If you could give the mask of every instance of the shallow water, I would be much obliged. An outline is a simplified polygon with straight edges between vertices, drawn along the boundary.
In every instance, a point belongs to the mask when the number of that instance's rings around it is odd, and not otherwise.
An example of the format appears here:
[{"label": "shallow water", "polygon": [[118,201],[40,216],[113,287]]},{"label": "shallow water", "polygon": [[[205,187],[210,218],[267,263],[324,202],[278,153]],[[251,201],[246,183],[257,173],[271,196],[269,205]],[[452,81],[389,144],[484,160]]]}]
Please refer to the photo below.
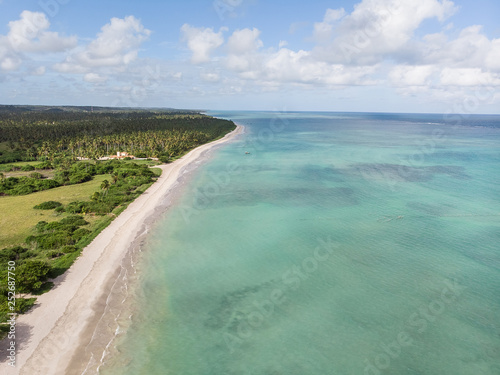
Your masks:
[{"label": "shallow water", "polygon": [[247,127],[245,135],[217,150],[210,161],[195,172],[179,199],[148,236],[148,248],[139,264],[140,280],[134,290],[133,317],[125,335],[115,342],[117,352],[101,369],[102,374],[250,375],[307,374],[394,374],[457,375],[500,374],[500,189],[500,116],[469,116],[451,124],[440,115],[240,112],[214,112],[209,114],[229,118]]}]

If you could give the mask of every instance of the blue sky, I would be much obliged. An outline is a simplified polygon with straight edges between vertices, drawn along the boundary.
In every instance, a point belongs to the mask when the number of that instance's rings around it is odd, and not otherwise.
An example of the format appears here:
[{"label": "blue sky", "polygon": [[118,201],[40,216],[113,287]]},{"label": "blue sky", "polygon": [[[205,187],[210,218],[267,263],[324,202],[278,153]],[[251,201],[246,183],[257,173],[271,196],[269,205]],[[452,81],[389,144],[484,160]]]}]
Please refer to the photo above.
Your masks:
[{"label": "blue sky", "polygon": [[28,1],[0,0],[0,104],[31,104],[162,107],[209,109],[360,111],[500,113],[500,2],[493,0],[405,0],[313,1],[234,0],[138,1],[50,0]]}]

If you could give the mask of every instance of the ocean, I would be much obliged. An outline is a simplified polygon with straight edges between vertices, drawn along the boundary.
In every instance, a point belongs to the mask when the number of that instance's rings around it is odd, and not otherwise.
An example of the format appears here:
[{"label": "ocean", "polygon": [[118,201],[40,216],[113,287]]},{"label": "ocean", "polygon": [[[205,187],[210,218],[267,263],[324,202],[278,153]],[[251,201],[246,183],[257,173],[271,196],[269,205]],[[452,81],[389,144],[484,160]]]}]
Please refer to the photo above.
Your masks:
[{"label": "ocean", "polygon": [[113,344],[114,348],[99,372],[106,375],[168,374],[177,375],[325,375],[337,374],[454,375],[500,375],[500,116],[416,114],[298,112],[213,112],[209,115],[226,118],[245,126],[245,134],[214,151],[208,160],[188,177],[179,195],[149,233],[137,267],[138,279],[131,287],[130,315]]}]

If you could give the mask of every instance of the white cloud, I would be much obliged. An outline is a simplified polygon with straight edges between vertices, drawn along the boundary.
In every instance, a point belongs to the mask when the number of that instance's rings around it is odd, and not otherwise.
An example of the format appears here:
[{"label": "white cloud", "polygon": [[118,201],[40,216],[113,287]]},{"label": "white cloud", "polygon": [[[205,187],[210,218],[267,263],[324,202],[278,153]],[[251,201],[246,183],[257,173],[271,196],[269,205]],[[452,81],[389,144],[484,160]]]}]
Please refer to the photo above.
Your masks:
[{"label": "white cloud", "polygon": [[264,76],[266,80],[281,82],[327,85],[336,85],[363,84],[366,76],[374,71],[368,67],[347,67],[341,64],[332,64],[315,60],[309,52],[301,50],[297,52],[284,48],[269,56],[264,65]]},{"label": "white cloud", "polygon": [[39,66],[32,71],[32,75],[39,76],[41,76],[45,74],[46,72],[46,67],[44,66]]},{"label": "white cloud", "polygon": [[221,78],[220,79],[220,75],[218,73],[210,72],[204,72],[200,74],[200,75],[203,81],[208,82],[219,82]]},{"label": "white cloud", "polygon": [[[332,32],[334,36],[316,48],[315,52],[320,59],[337,63],[365,65],[378,63],[392,54],[399,52],[410,40],[423,21],[433,18],[443,21],[457,10],[453,2],[449,0],[429,0],[411,1],[385,0],[364,0],[355,6],[353,13],[344,16]],[[329,17],[327,12],[324,22]]]},{"label": "white cloud", "polygon": [[246,29],[238,30],[234,31],[232,35],[228,38],[227,47],[230,54],[242,54],[255,52],[263,46],[263,42],[259,38],[261,32],[258,29],[254,28],[252,29]]},{"label": "white cloud", "polygon": [[425,20],[433,18],[443,22],[458,9],[451,0],[424,0],[417,2],[402,2],[394,0],[364,0],[356,5],[352,13],[347,14],[344,9],[328,9],[321,22],[314,24],[314,39],[319,44],[310,51],[304,50],[294,51],[281,45],[277,50],[265,49],[258,29],[237,30],[229,37],[226,47],[225,66],[244,80],[252,80],[263,86],[274,87],[288,83],[315,86],[364,85],[389,84],[399,89],[408,88],[414,93],[421,93],[442,86],[443,91],[453,86],[470,87],[477,85],[497,85],[499,76],[494,72],[500,69],[500,39],[491,40],[486,37],[479,26],[473,26],[463,29],[456,38],[450,39],[447,34],[450,30],[449,23],[442,25],[442,32],[417,38],[415,33]]},{"label": "white cloud", "polygon": [[88,73],[83,77],[84,81],[91,83],[101,83],[106,82],[108,78],[100,75],[96,73]]},{"label": "white cloud", "polygon": [[22,12],[19,20],[9,22],[8,26],[10,30],[7,35],[7,39],[13,49],[19,52],[60,52],[76,46],[77,42],[76,37],[61,37],[58,33],[47,31],[50,26],[50,23],[45,14],[40,12],[32,12],[26,10]]},{"label": "white cloud", "polygon": [[260,69],[260,66],[262,62],[262,56],[258,51],[263,47],[263,43],[259,38],[261,32],[257,28],[251,29],[243,29],[234,31],[232,35],[229,38],[226,46],[228,53],[226,59],[226,67],[233,71],[239,72],[244,74],[249,78],[255,76],[255,71]]},{"label": "white cloud", "polygon": [[26,10],[21,13],[19,20],[8,22],[9,31],[7,35],[0,35],[0,66],[2,70],[11,71],[19,69],[24,61],[29,57],[26,55],[45,54],[57,52],[63,52],[76,46],[77,42],[77,37],[64,37],[55,32],[48,31],[50,23],[45,14],[38,12],[32,12]]},{"label": "white cloud", "polygon": [[431,84],[431,75],[436,71],[435,67],[430,65],[412,66],[401,65],[395,67],[391,70],[389,74],[389,78],[392,83],[397,86],[425,86]]},{"label": "white cloud", "polygon": [[486,55],[485,61],[486,67],[492,70],[500,72],[500,39],[495,39],[490,42],[490,47],[487,54]]},{"label": "white cloud", "polygon": [[194,64],[199,64],[209,62],[211,59],[210,55],[219,47],[224,43],[224,38],[222,32],[226,30],[225,28],[221,28],[216,34],[212,28],[199,28],[193,27],[185,23],[181,28],[183,36],[182,38],[187,44],[192,53],[191,62]]},{"label": "white cloud", "polygon": [[9,71],[17,70],[22,63],[22,61],[19,57],[15,56],[2,56],[0,66],[2,70]]},{"label": "white cloud", "polygon": [[278,47],[279,49],[288,45],[288,42],[284,40],[280,40],[279,43]]},{"label": "white cloud", "polygon": [[[51,31],[50,22],[44,14],[26,11],[16,20],[9,23],[7,33],[0,36],[0,71],[12,72],[23,68],[23,73],[0,75],[0,79],[11,76],[20,81],[23,74],[36,76],[50,73],[50,67],[61,73],[58,79],[75,79],[71,86],[83,96],[88,94],[87,90],[109,97],[119,96],[122,105],[137,105],[161,90],[176,98],[191,94],[210,97],[214,93],[234,94],[241,91],[256,92],[311,88],[323,93],[348,86],[373,86],[373,93],[388,92],[388,88],[416,102],[456,101],[476,90],[496,90],[500,85],[500,39],[492,39],[480,25],[473,25],[460,30],[448,20],[458,9],[451,0],[359,0],[352,11],[342,9],[327,9],[318,21],[297,23],[290,27],[290,32],[311,33],[305,41],[313,44],[311,48],[295,49],[284,40],[275,39],[265,44],[266,32],[252,27],[234,30],[197,27],[185,24],[180,28],[182,40],[193,64],[204,64],[202,68],[177,60],[158,60],[139,57],[139,51],[151,34],[136,17],[114,18],[99,31],[93,40],[78,43],[77,37],[67,37]],[[423,26],[433,29],[431,34],[422,35]],[[352,88],[363,97],[369,97],[362,89]]]},{"label": "white cloud", "polygon": [[327,9],[322,22],[318,22],[314,24],[314,35],[316,39],[320,41],[328,39],[332,37],[333,27],[334,27],[334,23],[344,17],[346,13],[343,7],[339,9]]},{"label": "white cloud", "polygon": [[444,68],[441,73],[440,80],[441,85],[450,86],[500,86],[500,75],[483,71],[479,68]]},{"label": "white cloud", "polygon": [[101,28],[101,31],[94,40],[80,50],[69,55],[64,62],[55,65],[55,69],[60,72],[67,73],[87,73],[90,69],[103,68],[122,68],[136,59],[138,54],[138,50],[142,43],[149,38],[151,31],[145,28],[140,21],[133,16],[128,16],[123,19],[116,18],[112,18],[110,22]]},{"label": "white cloud", "polygon": [[482,26],[475,25],[462,30],[457,38],[451,41],[443,34],[431,35],[426,37],[420,52],[422,55],[421,60],[431,63],[437,63],[465,67],[474,67],[483,66],[489,51],[492,47],[492,43],[485,35],[481,33]]}]

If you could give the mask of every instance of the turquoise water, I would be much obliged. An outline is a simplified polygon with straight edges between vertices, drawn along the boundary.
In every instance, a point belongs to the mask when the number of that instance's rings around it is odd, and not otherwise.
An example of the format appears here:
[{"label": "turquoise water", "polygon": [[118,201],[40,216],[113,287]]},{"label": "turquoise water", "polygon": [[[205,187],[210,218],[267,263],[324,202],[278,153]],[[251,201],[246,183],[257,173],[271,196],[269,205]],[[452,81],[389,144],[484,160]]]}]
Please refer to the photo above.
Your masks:
[{"label": "turquoise water", "polygon": [[449,118],[438,115],[240,112],[211,112],[246,126],[246,134],[217,150],[209,162],[195,172],[177,203],[166,214],[148,239],[148,248],[142,258],[131,326],[117,344],[118,353],[101,372],[105,374],[245,375],[385,374],[456,375],[500,374],[500,165],[500,116],[464,116]]}]

